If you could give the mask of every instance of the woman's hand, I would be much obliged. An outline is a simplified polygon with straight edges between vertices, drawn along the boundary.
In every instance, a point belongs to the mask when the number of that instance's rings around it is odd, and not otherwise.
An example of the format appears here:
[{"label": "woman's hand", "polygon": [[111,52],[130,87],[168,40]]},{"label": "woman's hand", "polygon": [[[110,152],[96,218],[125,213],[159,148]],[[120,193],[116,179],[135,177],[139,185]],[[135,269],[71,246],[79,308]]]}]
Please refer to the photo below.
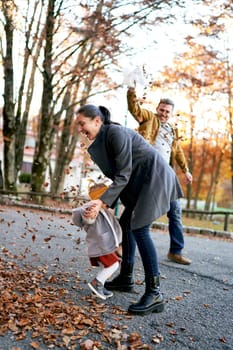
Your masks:
[{"label": "woman's hand", "polygon": [[96,218],[99,213],[100,209],[104,206],[104,203],[99,199],[95,199],[97,200],[93,200],[88,203],[88,206],[85,211],[85,217],[94,218]]}]

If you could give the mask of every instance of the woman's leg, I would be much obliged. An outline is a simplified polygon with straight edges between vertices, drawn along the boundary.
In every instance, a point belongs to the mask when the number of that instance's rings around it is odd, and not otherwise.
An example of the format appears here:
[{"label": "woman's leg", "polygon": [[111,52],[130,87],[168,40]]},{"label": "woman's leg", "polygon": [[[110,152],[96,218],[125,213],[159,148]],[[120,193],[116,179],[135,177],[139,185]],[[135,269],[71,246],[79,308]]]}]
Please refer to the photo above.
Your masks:
[{"label": "woman's leg", "polygon": [[126,208],[122,214],[119,222],[122,229],[122,262],[124,262],[130,264],[134,264],[136,248],[136,241],[133,232],[131,231],[130,222],[131,222],[132,210]]},{"label": "woman's leg", "polygon": [[150,225],[141,228],[133,231],[132,232],[137,243],[138,248],[142,261],[144,267],[145,277],[145,282],[146,286],[144,294],[138,302],[129,306],[129,312],[140,315],[144,315],[153,312],[161,312],[164,308],[164,304],[163,297],[160,291],[159,277],[159,273],[157,255],[153,240],[152,240],[150,232]]},{"label": "woman's leg", "polygon": [[106,281],[105,288],[109,290],[116,290],[126,292],[132,292],[134,284],[133,275],[133,269],[135,257],[136,246],[136,242],[133,234],[130,228],[130,223],[132,214],[132,210],[126,208],[121,216],[120,220],[120,224],[122,229],[122,260],[121,265],[120,274],[111,281]]},{"label": "woman's leg", "polygon": [[151,237],[150,229],[150,225],[148,225],[144,227],[139,229],[133,230],[132,233],[137,244],[138,248],[142,261],[144,267],[145,275],[148,275],[155,276],[159,275],[158,264],[157,254],[154,243]]}]

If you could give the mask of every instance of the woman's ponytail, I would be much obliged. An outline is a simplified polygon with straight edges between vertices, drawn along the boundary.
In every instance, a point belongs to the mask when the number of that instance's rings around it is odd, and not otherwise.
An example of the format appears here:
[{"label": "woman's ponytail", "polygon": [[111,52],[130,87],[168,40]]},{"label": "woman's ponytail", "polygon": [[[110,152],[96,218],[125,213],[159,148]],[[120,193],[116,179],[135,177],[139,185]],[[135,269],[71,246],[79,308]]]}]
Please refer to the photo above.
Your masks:
[{"label": "woman's ponytail", "polygon": [[111,124],[111,116],[110,112],[107,108],[103,106],[100,106],[98,107],[103,117],[103,123],[106,124]]}]

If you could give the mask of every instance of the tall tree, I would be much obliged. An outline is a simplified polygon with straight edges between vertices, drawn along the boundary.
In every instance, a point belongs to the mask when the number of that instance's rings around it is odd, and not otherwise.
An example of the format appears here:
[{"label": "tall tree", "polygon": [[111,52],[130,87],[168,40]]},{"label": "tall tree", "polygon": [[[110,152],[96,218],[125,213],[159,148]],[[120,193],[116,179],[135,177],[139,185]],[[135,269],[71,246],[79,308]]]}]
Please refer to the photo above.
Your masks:
[{"label": "tall tree", "polygon": [[[24,148],[28,123],[35,85],[35,77],[38,59],[42,45],[43,29],[40,25],[41,19],[43,12],[43,0],[21,2],[21,6],[17,8],[17,1],[1,1],[0,6],[1,14],[3,14],[4,31],[1,37],[1,56],[3,57],[4,75],[5,82],[4,87],[5,91],[4,96],[4,110],[3,117],[5,126],[4,131],[5,136],[4,141],[4,171],[5,185],[6,189],[15,189],[18,172],[21,168],[24,152]],[[39,19],[35,26],[35,18]],[[22,33],[26,35],[22,38]],[[17,60],[12,58],[17,56]]]},{"label": "tall tree", "polygon": [[48,5],[46,21],[45,28],[45,46],[44,50],[43,73],[43,89],[41,105],[41,116],[40,120],[39,129],[40,136],[36,144],[34,159],[32,169],[32,191],[36,192],[41,191],[42,186],[45,180],[46,172],[49,163],[51,146],[50,130],[51,130],[53,126],[52,109],[53,89],[52,82],[53,77],[52,70],[52,62],[53,44],[55,20],[56,13],[55,12],[55,4],[56,0],[49,0]]},{"label": "tall tree", "polygon": [[13,40],[14,34],[14,17],[16,9],[15,4],[13,0],[8,0],[6,1],[2,1],[1,4],[5,22],[4,27],[7,38],[6,46],[5,55],[3,53],[4,81],[4,95],[3,118],[3,128],[4,150],[4,181],[5,189],[10,190],[15,190],[15,128],[14,107],[15,103],[14,98],[14,76],[13,53],[13,48],[14,44]]},{"label": "tall tree", "polygon": [[[36,87],[35,80],[38,61],[41,53],[44,35],[44,27],[41,22],[43,16],[44,6],[43,1],[37,0],[33,3],[29,1],[25,10],[26,14],[25,19],[25,44],[23,50],[20,50],[23,52],[22,71],[21,79],[18,90],[18,96],[16,96],[16,114],[15,118],[16,124],[16,136],[15,153],[16,177],[22,166],[24,153],[24,149],[31,107],[32,107],[33,97]],[[35,18],[38,18],[36,23]]]}]

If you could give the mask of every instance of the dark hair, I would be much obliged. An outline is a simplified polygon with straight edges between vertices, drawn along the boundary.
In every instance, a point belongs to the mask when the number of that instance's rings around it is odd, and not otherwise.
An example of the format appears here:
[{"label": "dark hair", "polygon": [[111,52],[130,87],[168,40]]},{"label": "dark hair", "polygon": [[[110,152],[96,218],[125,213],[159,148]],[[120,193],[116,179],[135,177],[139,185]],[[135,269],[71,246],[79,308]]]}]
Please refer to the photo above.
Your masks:
[{"label": "dark hair", "polygon": [[172,100],[168,98],[162,98],[161,100],[160,98],[159,105],[161,104],[165,104],[170,105],[174,108],[174,104],[173,100]]},{"label": "dark hair", "polygon": [[92,119],[93,119],[97,116],[101,116],[100,117],[103,122],[103,124],[111,124],[111,116],[110,112],[106,107],[102,106],[97,107],[97,106],[91,104],[87,104],[85,105],[84,105],[78,109],[77,114],[82,114],[86,117]]}]

